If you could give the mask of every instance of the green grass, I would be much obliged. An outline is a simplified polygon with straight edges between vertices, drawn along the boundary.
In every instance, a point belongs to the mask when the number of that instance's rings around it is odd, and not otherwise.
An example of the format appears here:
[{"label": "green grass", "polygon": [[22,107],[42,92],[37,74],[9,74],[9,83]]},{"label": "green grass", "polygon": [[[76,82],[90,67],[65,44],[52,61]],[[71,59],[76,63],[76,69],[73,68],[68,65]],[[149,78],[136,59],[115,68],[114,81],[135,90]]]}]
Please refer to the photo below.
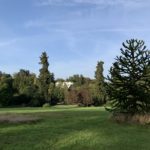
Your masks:
[{"label": "green grass", "polygon": [[123,124],[119,124],[109,121],[109,113],[104,110],[104,108],[94,107],[88,108],[80,108],[76,106],[56,106],[58,107],[46,108],[10,108],[0,109],[0,115],[4,115],[6,113],[24,115],[29,115],[42,118],[41,122],[26,124],[27,123],[19,124],[5,124],[7,123],[0,124],[0,150],[150,150],[150,126],[135,125]]}]

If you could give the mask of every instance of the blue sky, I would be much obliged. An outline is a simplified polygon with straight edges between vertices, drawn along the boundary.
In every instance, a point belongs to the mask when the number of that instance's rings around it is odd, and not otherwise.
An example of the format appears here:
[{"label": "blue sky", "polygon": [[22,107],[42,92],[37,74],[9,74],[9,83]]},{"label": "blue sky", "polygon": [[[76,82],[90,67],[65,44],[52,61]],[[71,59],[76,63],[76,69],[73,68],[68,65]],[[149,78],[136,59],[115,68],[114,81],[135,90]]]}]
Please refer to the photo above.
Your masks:
[{"label": "blue sky", "polygon": [[42,51],[46,51],[49,55],[50,71],[54,73],[56,78],[65,78],[74,74],[81,74],[93,78],[95,69],[97,62],[101,60],[105,62],[105,75],[107,75],[110,67],[116,55],[119,55],[122,42],[127,39],[134,38],[143,39],[145,42],[148,48],[150,48],[150,0],[0,0],[0,70],[11,74],[18,71],[22,68],[27,69],[38,74],[40,67],[38,63]]}]

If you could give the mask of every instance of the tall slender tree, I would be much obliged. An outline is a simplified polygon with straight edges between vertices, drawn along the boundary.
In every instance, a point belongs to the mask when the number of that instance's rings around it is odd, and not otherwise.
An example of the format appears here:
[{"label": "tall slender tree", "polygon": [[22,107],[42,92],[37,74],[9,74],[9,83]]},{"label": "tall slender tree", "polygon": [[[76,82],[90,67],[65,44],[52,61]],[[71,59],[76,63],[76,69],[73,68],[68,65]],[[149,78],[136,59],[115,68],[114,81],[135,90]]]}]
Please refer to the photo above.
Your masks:
[{"label": "tall slender tree", "polygon": [[101,61],[97,63],[95,74],[96,81],[95,88],[96,86],[95,93],[96,91],[94,101],[95,105],[97,105],[104,104],[106,101],[106,96],[105,85],[103,73],[104,70],[103,67],[104,62]]},{"label": "tall slender tree", "polygon": [[42,68],[40,70],[39,79],[38,77],[39,81],[39,88],[40,92],[45,100],[46,103],[50,103],[50,98],[48,92],[49,86],[51,82],[53,82],[54,75],[50,73],[48,69],[49,65],[47,53],[45,52],[43,52],[40,58],[40,63],[42,66]]},{"label": "tall slender tree", "polygon": [[150,98],[149,100],[150,94],[150,69],[149,71],[150,65],[150,51],[146,49],[145,43],[141,40],[131,39],[132,40],[127,40],[126,43],[123,43],[123,48],[121,48],[121,56],[116,56],[116,61],[113,65],[110,70],[110,75],[112,76],[108,76],[108,90],[112,104],[112,108],[111,111],[118,112],[125,112],[133,114],[136,113],[140,112],[144,113],[150,111]]}]

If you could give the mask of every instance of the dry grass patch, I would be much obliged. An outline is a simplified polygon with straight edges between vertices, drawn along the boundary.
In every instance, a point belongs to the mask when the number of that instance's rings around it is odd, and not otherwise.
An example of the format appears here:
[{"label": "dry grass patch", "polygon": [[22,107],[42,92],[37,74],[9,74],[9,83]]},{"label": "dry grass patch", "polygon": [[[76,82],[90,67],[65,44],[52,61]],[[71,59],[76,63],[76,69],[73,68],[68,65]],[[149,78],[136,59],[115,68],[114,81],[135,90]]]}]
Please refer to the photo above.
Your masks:
[{"label": "dry grass patch", "polygon": [[2,114],[4,115],[0,115],[0,123],[34,123],[41,120],[41,119],[37,117],[24,115],[14,114]]},{"label": "dry grass patch", "polygon": [[120,123],[130,123],[141,124],[145,125],[143,124],[150,124],[150,114],[133,114],[135,115],[120,113],[116,113],[118,114],[113,114],[111,117],[112,120],[117,122]]}]

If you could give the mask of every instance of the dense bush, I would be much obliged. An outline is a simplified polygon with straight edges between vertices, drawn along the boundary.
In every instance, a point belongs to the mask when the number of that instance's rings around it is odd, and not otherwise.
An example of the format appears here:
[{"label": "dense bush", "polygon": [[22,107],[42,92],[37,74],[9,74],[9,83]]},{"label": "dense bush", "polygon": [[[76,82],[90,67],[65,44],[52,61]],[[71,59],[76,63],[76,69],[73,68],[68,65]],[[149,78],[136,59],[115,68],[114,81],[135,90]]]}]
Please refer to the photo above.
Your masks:
[{"label": "dense bush", "polygon": [[65,98],[65,102],[68,104],[77,104],[81,106],[91,106],[93,104],[92,95],[91,91],[90,91],[89,87],[85,86],[80,86],[82,87],[75,87],[69,90],[68,91],[66,95],[67,95]]}]

